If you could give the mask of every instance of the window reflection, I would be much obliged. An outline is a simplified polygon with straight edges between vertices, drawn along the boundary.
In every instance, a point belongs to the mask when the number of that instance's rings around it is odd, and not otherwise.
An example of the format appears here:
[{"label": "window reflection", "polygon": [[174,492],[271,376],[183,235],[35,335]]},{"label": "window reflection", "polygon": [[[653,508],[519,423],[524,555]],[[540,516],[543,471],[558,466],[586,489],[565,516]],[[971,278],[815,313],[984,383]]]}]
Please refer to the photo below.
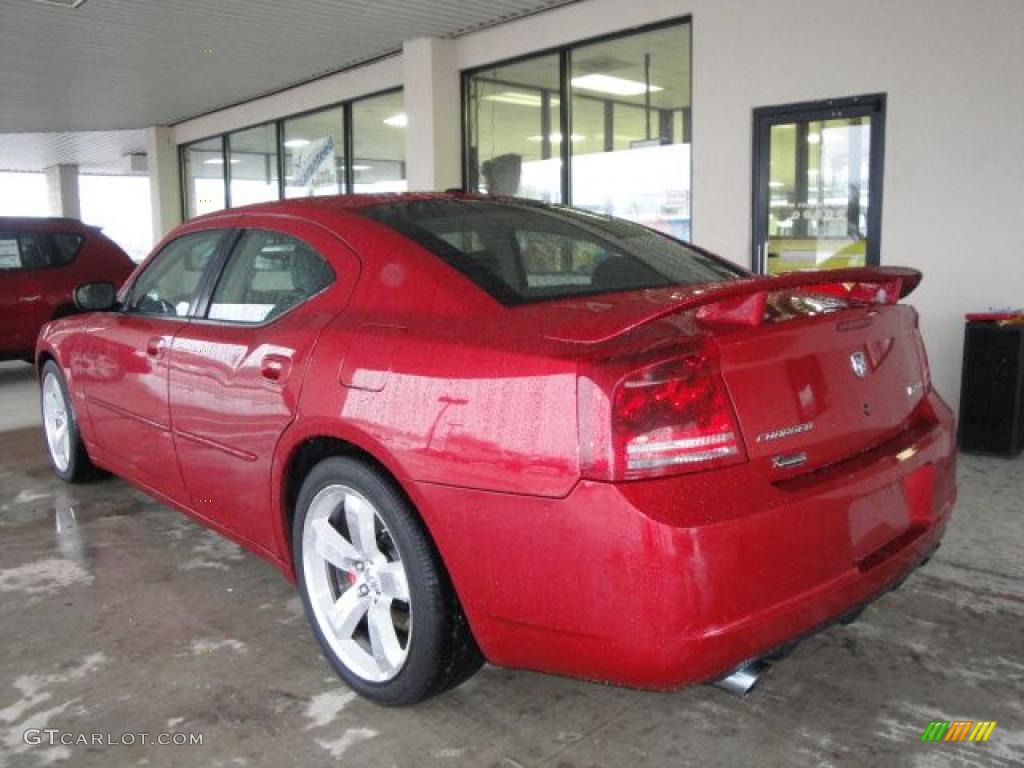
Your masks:
[{"label": "window reflection", "polygon": [[770,126],[768,239],[768,271],[772,273],[811,268],[839,268],[866,264],[869,200],[870,116],[789,123]]},{"label": "window reflection", "polygon": [[186,200],[188,218],[220,210],[225,207],[224,170],[223,144],[220,136],[189,145],[184,149],[183,156]]},{"label": "window reflection", "polygon": [[285,187],[285,194],[287,198],[340,194],[345,191],[344,126],[344,111],[340,107],[286,120],[283,124],[283,140]]},{"label": "window reflection", "polygon": [[[688,240],[690,233],[690,25],[684,23],[568,49],[568,94],[563,93],[564,54],[547,54],[476,71],[466,76],[468,149],[466,159],[469,186],[477,191],[526,197],[552,202],[563,202],[563,161],[571,157],[568,197],[574,206],[632,219]],[[562,123],[561,99],[569,97],[571,131]]]},{"label": "window reflection", "polygon": [[405,144],[406,118],[402,92],[398,91],[356,101],[352,103],[353,161],[354,193],[404,192],[407,188],[405,162]]},{"label": "window reflection", "polygon": [[481,192],[518,196],[550,202],[561,202],[561,145],[564,133],[560,118],[559,81],[559,59],[557,55],[545,55],[522,62],[492,68],[473,74],[469,79],[469,165],[471,186]]},{"label": "window reflection", "polygon": [[572,144],[572,205],[634,220],[683,239],[690,238],[690,51],[690,25],[679,25],[573,49],[571,53],[572,131],[579,139]]},{"label": "window reflection", "polygon": [[275,124],[267,124],[229,134],[228,139],[230,170],[230,198],[232,207],[279,199],[277,142]]},{"label": "window reflection", "polygon": [[[405,139],[406,121],[402,91],[396,90],[306,114],[203,140],[183,147],[181,154],[186,218],[232,207],[279,199],[281,193],[280,176],[283,168],[285,198],[341,194],[350,191],[369,193],[406,191]],[[351,124],[345,124],[349,104],[351,108]],[[348,173],[353,177],[352,190],[348,189]],[[347,158],[348,146],[353,146],[353,158]]]}]

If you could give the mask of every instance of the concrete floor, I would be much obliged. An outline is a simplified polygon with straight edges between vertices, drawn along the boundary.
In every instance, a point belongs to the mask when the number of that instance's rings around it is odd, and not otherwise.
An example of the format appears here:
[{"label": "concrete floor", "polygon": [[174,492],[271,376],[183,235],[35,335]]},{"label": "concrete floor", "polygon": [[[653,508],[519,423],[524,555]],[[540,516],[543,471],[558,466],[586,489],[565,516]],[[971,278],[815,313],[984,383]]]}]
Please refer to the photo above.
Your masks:
[{"label": "concrete floor", "polygon": [[[598,766],[1011,766],[1024,764],[1024,557],[1023,462],[963,457],[960,470],[961,502],[943,548],[929,565],[867,610],[857,625],[834,628],[809,640],[770,671],[754,694],[742,700],[707,686],[658,695],[487,667],[465,686],[415,709],[383,710],[356,698],[333,674],[312,640],[294,590],[270,566],[115,479],[78,487],[64,486],[51,475],[38,427],[23,427],[36,407],[30,368],[0,367],[0,412],[18,428],[0,427],[0,766],[70,765],[77,766],[278,766],[289,765],[569,767]],[[68,733],[186,732],[203,735],[203,746],[28,746],[22,736],[28,728],[58,728]],[[929,720],[998,720],[987,744],[920,743]]]}]

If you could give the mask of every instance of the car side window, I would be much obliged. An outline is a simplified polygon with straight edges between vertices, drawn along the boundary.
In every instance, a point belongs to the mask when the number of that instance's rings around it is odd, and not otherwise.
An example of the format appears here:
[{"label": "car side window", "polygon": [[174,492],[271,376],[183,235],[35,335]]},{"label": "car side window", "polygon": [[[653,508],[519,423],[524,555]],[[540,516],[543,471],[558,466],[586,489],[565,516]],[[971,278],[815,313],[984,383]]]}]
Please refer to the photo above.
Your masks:
[{"label": "car side window", "polygon": [[57,257],[50,236],[46,233],[28,232],[16,233],[0,233],[0,270],[32,270],[65,264]]},{"label": "car side window", "polygon": [[203,272],[215,252],[223,234],[223,230],[210,230],[188,234],[178,238],[167,245],[141,274],[132,287],[124,311],[139,314],[172,317],[185,317],[196,295]]},{"label": "car side window", "polygon": [[328,287],[335,280],[335,274],[325,259],[304,242],[288,235],[264,230],[247,230],[239,240],[215,288],[207,315],[207,319],[249,324],[257,324],[270,321]]}]

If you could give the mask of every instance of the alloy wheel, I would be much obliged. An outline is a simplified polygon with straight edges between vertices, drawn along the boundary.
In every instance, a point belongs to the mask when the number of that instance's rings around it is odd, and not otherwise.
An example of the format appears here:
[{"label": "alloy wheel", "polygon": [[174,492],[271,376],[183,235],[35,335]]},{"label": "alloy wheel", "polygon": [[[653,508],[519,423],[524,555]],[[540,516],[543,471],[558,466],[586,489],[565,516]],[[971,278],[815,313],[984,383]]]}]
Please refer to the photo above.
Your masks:
[{"label": "alloy wheel", "polygon": [[394,678],[401,670],[407,658],[412,634],[412,612],[407,575],[391,533],[375,508],[361,493],[342,485],[330,485],[320,490],[311,502],[303,524],[302,555],[303,575],[311,607],[322,634],[340,660],[352,673],[369,682],[385,682]]},{"label": "alloy wheel", "polygon": [[66,401],[61,383],[56,373],[48,372],[44,378],[42,396],[44,429],[51,457],[58,471],[66,472],[69,466],[71,441],[70,428],[70,410]]}]

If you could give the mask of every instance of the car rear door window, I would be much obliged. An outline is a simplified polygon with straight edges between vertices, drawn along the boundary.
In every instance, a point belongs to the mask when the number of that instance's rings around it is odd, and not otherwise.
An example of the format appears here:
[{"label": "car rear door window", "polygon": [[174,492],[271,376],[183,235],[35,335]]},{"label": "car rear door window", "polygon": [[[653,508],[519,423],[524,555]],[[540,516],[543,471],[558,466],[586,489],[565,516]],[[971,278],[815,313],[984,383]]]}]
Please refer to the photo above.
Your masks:
[{"label": "car rear door window", "polygon": [[177,317],[187,316],[192,305],[196,298],[203,273],[217,249],[219,243],[224,234],[224,230],[207,230],[181,236],[165,246],[140,275],[133,285],[126,303],[125,310],[133,313],[156,316]]},{"label": "car rear door window", "polygon": [[208,319],[234,323],[257,324],[271,321],[328,287],[335,279],[334,272],[325,260],[307,244],[296,238],[280,233],[262,230],[247,230],[241,237],[216,285],[207,314]]},{"label": "car rear door window", "polygon": [[439,256],[499,301],[507,305],[621,291],[715,282],[747,275],[744,270],[672,238],[637,224],[596,214],[505,199],[440,199],[378,204],[363,210],[364,215],[395,229]]}]

